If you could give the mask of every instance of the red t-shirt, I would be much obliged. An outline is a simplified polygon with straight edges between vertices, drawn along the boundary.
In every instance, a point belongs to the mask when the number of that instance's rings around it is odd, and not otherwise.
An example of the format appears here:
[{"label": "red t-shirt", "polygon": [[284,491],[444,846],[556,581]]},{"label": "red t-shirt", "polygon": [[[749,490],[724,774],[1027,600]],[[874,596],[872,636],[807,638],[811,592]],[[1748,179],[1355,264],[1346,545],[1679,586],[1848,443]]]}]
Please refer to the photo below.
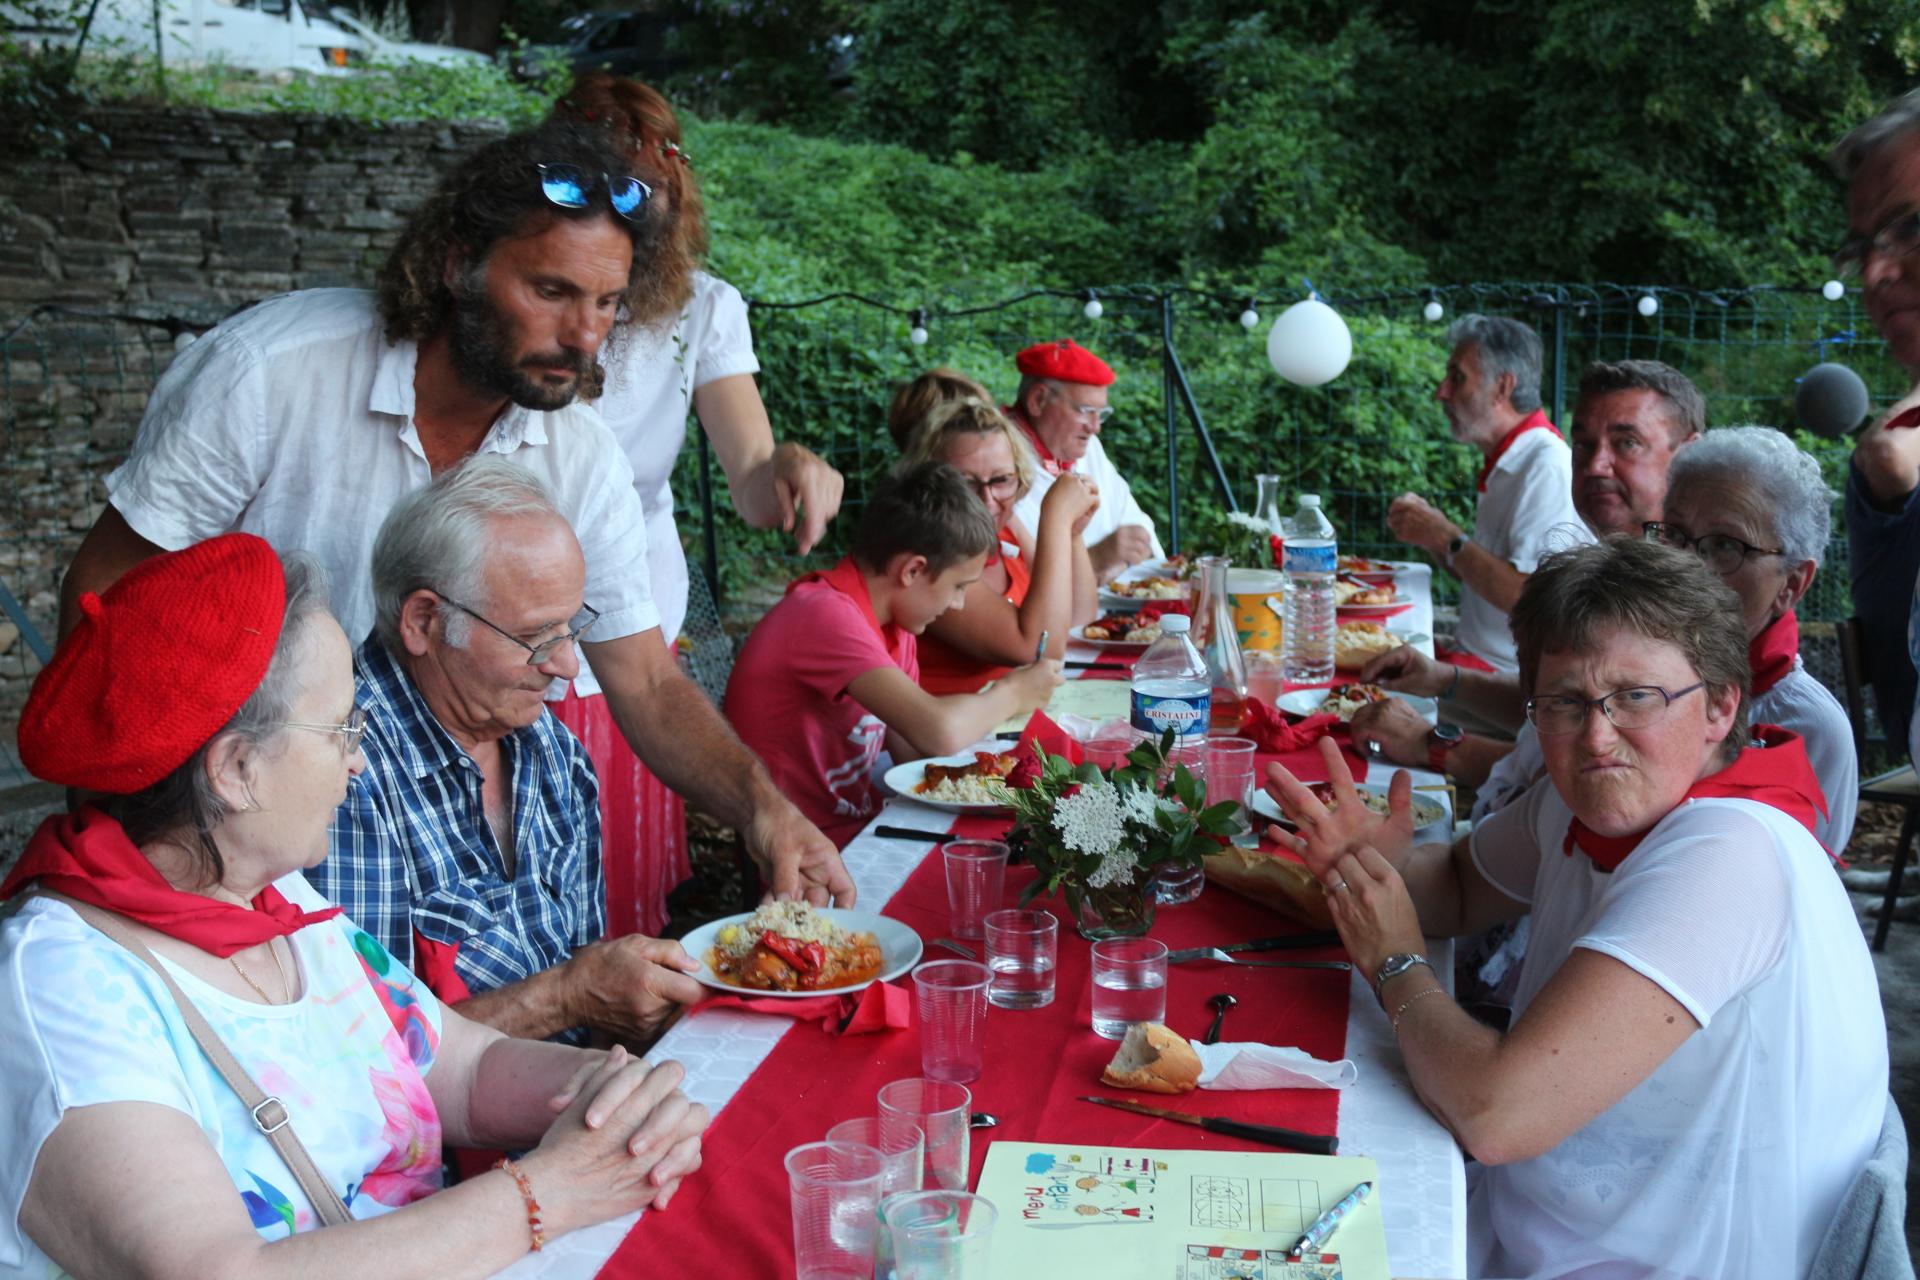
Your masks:
[{"label": "red t-shirt", "polygon": [[[993,664],[956,648],[930,632],[920,640],[920,684],[927,692],[939,696],[976,692],[988,683],[1010,673],[1012,667]],[[1024,557],[1017,554],[1017,545],[1009,529],[1003,528],[998,532],[1002,550],[998,560],[1006,566],[1009,582],[1005,598],[1016,607],[1023,603],[1031,587],[1031,569]],[[1055,652],[1065,651],[1063,639]],[[1005,554],[1011,547],[1015,554]]]},{"label": "red t-shirt", "polygon": [[867,672],[892,664],[917,681],[919,673],[915,636],[897,627],[876,625],[862,584],[839,575],[840,586],[858,586],[858,597],[826,580],[802,581],[754,627],[736,660],[725,698],[725,713],[742,740],[766,766],[775,784],[837,847],[846,845],[877,812],[881,802],[871,781],[872,767],[885,746],[886,726],[847,693],[850,683]]}]

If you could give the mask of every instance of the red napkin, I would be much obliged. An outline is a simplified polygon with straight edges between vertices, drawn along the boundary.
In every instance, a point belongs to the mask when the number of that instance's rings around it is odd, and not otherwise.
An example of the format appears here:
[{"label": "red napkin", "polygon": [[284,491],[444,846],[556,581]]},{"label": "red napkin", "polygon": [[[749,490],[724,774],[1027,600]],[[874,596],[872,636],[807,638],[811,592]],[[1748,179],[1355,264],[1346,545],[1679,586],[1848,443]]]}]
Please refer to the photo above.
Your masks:
[{"label": "red napkin", "polygon": [[883,982],[876,982],[859,992],[806,998],[750,997],[718,995],[702,1001],[696,1009],[733,1008],[794,1018],[798,1020],[817,1020],[828,1034],[856,1035],[906,1028],[912,1024],[911,1001],[906,988]]},{"label": "red napkin", "polygon": [[1144,603],[1135,613],[1136,620],[1142,623],[1155,620],[1169,613],[1191,616],[1192,607],[1190,602],[1182,600],[1161,600]]},{"label": "red napkin", "polygon": [[1489,663],[1475,655],[1464,650],[1450,649],[1437,646],[1435,652],[1436,660],[1467,669],[1483,672],[1492,672],[1496,669]]},{"label": "red napkin", "polygon": [[1063,757],[1076,766],[1084,761],[1083,746],[1041,710],[1035,710],[1023,730],[1019,740],[1011,754],[1021,761],[1033,759],[1033,748],[1036,744],[1052,755]]},{"label": "red napkin", "polygon": [[1257,743],[1260,750],[1269,753],[1287,753],[1305,748],[1341,728],[1339,718],[1331,713],[1313,716],[1290,725],[1285,715],[1263,700],[1250,695],[1246,700],[1247,710],[1245,722],[1239,732]]}]

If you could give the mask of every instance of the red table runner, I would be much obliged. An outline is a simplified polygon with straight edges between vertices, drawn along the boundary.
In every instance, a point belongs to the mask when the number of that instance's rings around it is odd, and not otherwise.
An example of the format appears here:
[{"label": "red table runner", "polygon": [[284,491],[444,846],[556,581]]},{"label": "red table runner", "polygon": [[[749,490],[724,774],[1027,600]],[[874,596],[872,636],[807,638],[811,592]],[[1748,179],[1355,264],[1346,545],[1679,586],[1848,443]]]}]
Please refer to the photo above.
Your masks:
[{"label": "red table runner", "polygon": [[[792,1253],[784,1154],[844,1119],[873,1114],[880,1085],[920,1074],[918,1031],[835,1038],[808,1022],[794,1026],[714,1120],[705,1138],[703,1168],[685,1183],[668,1212],[645,1214],[599,1272],[605,1278],[661,1275],[661,1258],[672,1258],[674,1274],[773,1277],[791,1273]],[[1042,903],[1062,919],[1055,1003],[1041,1010],[989,1010],[983,1075],[971,1084],[975,1109],[998,1115],[1000,1126],[972,1134],[970,1186],[992,1140],[1051,1141],[1136,1147],[1262,1149],[1255,1143],[1077,1102],[1083,1093],[1126,1097],[1173,1109],[1256,1121],[1312,1132],[1335,1133],[1339,1094],[1333,1090],[1208,1091],[1170,1097],[1109,1089],[1098,1078],[1118,1045],[1090,1031],[1090,945],[1076,934],[1063,901]],[[1350,976],[1338,971],[1249,969],[1199,963],[1170,970],[1166,1022],[1178,1033],[1197,1038],[1209,1023],[1208,996],[1229,991],[1241,1002],[1227,1018],[1222,1038],[1292,1045],[1326,1061],[1343,1057]],[[1288,931],[1291,927],[1266,909],[1215,887],[1191,905],[1159,908],[1152,935],[1174,948],[1225,942]],[[929,855],[884,910],[928,939],[949,932],[943,861]],[[1005,829],[1004,821],[961,820],[955,835],[994,835]],[[1031,867],[1008,872],[1007,902],[1033,878]],[[1303,958],[1337,958],[1335,949],[1284,953]]]}]

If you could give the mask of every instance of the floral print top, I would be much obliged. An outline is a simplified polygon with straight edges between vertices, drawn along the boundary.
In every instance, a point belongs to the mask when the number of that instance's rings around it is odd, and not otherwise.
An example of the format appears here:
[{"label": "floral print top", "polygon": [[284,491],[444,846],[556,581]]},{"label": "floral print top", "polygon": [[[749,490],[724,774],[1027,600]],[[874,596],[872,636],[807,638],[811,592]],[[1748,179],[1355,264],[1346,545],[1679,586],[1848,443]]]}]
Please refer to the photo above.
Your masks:
[{"label": "floral print top", "polygon": [[[0,1148],[9,1154],[0,1164],[0,1276],[54,1277],[63,1273],[19,1228],[19,1214],[38,1151],[68,1108],[136,1100],[174,1107],[192,1118],[218,1153],[255,1228],[270,1241],[320,1224],[289,1170],[191,1036],[170,993],[148,966],[87,925],[64,904],[29,894],[0,915]],[[304,980],[302,998],[289,1005],[270,1006],[237,999],[167,962],[171,974],[262,1089],[284,1101],[301,1141],[357,1219],[374,1217],[430,1194],[441,1187],[442,1125],[425,1083],[440,1043],[442,1008],[421,981],[342,915],[290,936]],[[288,900],[312,911],[328,906],[297,873],[276,883]]]}]

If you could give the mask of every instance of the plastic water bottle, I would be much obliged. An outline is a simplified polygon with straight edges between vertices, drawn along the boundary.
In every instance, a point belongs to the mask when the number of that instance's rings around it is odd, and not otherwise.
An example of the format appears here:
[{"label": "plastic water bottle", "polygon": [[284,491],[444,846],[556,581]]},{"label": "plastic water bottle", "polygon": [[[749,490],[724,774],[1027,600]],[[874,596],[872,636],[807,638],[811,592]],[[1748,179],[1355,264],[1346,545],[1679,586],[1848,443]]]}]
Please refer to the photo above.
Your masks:
[{"label": "plastic water bottle", "polygon": [[1203,742],[1209,728],[1211,679],[1208,664],[1189,638],[1190,619],[1184,615],[1169,613],[1160,617],[1161,635],[1138,659],[1131,678],[1131,725],[1137,732],[1157,739],[1170,727],[1179,735],[1175,744]]},{"label": "plastic water bottle", "polygon": [[1286,680],[1296,683],[1322,683],[1334,675],[1334,653],[1337,624],[1334,583],[1337,566],[1336,532],[1321,508],[1318,494],[1302,494],[1285,541],[1284,556],[1289,588],[1286,609],[1283,669]]}]

